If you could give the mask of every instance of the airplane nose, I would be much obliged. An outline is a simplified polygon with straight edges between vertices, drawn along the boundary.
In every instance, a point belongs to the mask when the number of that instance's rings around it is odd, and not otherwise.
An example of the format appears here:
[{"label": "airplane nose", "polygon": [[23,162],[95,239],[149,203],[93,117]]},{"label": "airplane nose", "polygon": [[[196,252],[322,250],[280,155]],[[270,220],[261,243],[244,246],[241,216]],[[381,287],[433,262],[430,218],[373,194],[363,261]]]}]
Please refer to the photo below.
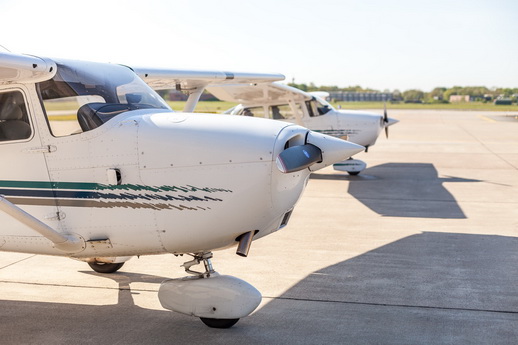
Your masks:
[{"label": "airplane nose", "polygon": [[330,165],[334,163],[342,161],[365,149],[364,147],[338,138],[311,131],[308,130],[304,145],[298,145],[287,148],[279,154],[276,159],[276,163],[279,170],[284,173],[289,173],[301,170],[307,168],[311,171],[315,171]]},{"label": "airplane nose", "polygon": [[385,127],[386,127],[390,126],[399,122],[400,121],[392,118],[387,118],[387,121],[385,123]]}]

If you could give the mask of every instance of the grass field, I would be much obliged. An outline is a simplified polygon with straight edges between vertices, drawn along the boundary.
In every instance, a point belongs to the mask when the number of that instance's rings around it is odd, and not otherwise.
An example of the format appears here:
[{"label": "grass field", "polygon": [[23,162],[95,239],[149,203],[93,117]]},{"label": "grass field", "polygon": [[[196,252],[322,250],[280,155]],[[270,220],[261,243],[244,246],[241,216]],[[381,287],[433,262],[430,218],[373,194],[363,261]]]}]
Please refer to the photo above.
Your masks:
[{"label": "grass field", "polygon": [[[436,104],[412,104],[398,103],[396,104],[386,103],[387,109],[414,109],[423,110],[427,109],[436,110],[468,110],[491,111],[514,111],[518,112],[518,105],[495,105],[491,103],[472,102],[468,103]],[[237,104],[237,103],[218,101],[200,101],[196,107],[195,112],[202,113],[221,113]],[[367,109],[383,109],[383,102],[335,102],[331,104],[336,108],[356,110]],[[62,104],[56,103],[47,105],[47,110],[56,111],[71,109],[71,105],[66,103]],[[181,101],[167,101],[171,108],[176,111],[182,111],[185,103]],[[72,120],[76,118],[75,115],[57,115],[55,116],[50,116],[51,120],[56,120],[60,121],[67,120]]]},{"label": "grass field", "polygon": [[[401,103],[387,103],[387,109],[418,109],[425,110],[423,109],[440,110],[464,110],[507,111],[518,111],[518,105],[494,105],[493,103],[471,102],[466,103],[435,104],[423,104]],[[336,102],[331,104],[338,109],[339,104],[342,109],[370,109],[383,108],[383,103],[379,102]]]}]

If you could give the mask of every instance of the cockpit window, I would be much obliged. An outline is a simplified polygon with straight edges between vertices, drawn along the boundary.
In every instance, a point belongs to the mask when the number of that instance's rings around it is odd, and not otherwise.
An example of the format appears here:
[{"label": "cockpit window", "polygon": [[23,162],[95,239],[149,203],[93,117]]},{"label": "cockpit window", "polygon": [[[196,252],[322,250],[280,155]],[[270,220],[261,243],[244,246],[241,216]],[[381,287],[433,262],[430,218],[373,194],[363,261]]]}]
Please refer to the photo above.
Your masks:
[{"label": "cockpit window", "polygon": [[261,107],[255,107],[243,108],[238,114],[246,116],[259,117],[264,118],[265,116],[264,109],[261,105]]},{"label": "cockpit window", "polygon": [[79,133],[93,129],[103,124],[115,116],[127,111],[142,109],[170,109],[160,96],[156,93],[132,71],[126,67],[117,65],[72,61],[57,62],[57,72],[53,79],[38,83],[38,90],[43,103],[52,134],[56,136],[64,136]]},{"label": "cockpit window", "polygon": [[314,97],[309,101],[306,101],[306,105],[308,110],[309,115],[312,117],[323,115],[333,109],[333,108],[330,104],[320,98]]},{"label": "cockpit window", "polygon": [[272,119],[288,120],[292,120],[296,118],[295,114],[293,110],[289,104],[282,104],[280,105],[274,105],[269,107],[269,118]]},{"label": "cockpit window", "polygon": [[29,122],[27,110],[22,93],[17,91],[6,92],[0,93],[0,141],[7,141],[27,139],[31,136],[32,130]]}]

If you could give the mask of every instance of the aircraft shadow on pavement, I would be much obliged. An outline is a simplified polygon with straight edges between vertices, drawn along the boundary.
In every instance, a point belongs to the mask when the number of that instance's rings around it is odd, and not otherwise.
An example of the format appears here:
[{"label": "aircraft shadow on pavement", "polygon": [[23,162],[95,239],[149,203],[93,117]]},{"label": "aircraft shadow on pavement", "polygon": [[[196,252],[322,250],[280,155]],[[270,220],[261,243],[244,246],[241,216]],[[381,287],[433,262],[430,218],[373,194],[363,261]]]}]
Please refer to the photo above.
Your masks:
[{"label": "aircraft shadow on pavement", "polygon": [[[36,344],[203,344],[273,344],[277,341],[268,337],[265,328],[252,316],[242,319],[230,329],[223,330],[208,328],[198,318],[164,310],[147,309],[136,305],[133,296],[142,293],[153,294],[158,300],[157,293],[160,283],[169,278],[158,276],[126,272],[122,271],[110,274],[101,274],[93,272],[82,272],[91,275],[103,276],[118,283],[118,303],[110,305],[92,305],[87,302],[80,304],[84,299],[93,297],[96,293],[88,293],[89,297],[77,296],[78,304],[4,300],[0,299],[0,345]],[[147,290],[130,289],[131,284],[137,282],[156,284],[155,288]],[[254,336],[262,340],[255,342]]]},{"label": "aircraft shadow on pavement", "polygon": [[144,292],[130,290],[131,283],[142,282],[157,284],[155,289],[146,293],[155,293],[159,283],[166,277],[133,273],[119,272],[102,276],[119,283],[119,299],[117,304],[100,306],[79,304],[0,300],[0,332],[3,344],[183,344],[368,344],[511,343],[518,338],[518,291],[518,239],[512,237],[425,232],[421,234],[410,236],[312,273],[297,283],[278,298],[274,298],[254,314],[241,320],[232,329],[218,330],[207,328],[198,319],[164,310],[145,309],[134,304],[132,295]]},{"label": "aircraft shadow on pavement", "polygon": [[331,344],[335,343],[350,344],[498,344],[515,343],[518,338],[518,290],[518,238],[501,236],[425,232],[404,238],[334,265],[326,267],[309,275],[263,308],[260,312],[272,328],[278,328],[294,334],[290,340],[294,343],[308,343]]},{"label": "aircraft shadow on pavement", "polygon": [[444,182],[482,182],[477,180],[454,177],[439,177],[438,173],[433,164],[425,163],[388,163],[368,168],[356,177],[343,174],[311,174],[312,179],[333,179],[333,175],[338,180],[348,180],[350,185],[347,192],[373,211],[383,216],[398,217],[409,217],[455,219],[462,219],[466,217],[455,198],[444,186]]}]

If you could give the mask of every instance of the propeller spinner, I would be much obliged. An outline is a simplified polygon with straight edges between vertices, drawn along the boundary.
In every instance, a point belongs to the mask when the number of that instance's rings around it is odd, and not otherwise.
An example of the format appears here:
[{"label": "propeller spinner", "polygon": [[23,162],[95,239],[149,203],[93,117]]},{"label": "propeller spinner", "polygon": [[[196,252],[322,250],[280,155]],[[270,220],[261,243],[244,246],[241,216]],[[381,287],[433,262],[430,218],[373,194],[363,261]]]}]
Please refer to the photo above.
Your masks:
[{"label": "propeller spinner", "polygon": [[308,168],[312,171],[315,171],[329,165],[346,159],[359,152],[364,150],[364,147],[350,142],[316,132],[309,131],[306,136],[305,144],[289,147],[280,153],[276,159],[276,163],[279,170],[284,173],[290,173],[302,170]]}]

